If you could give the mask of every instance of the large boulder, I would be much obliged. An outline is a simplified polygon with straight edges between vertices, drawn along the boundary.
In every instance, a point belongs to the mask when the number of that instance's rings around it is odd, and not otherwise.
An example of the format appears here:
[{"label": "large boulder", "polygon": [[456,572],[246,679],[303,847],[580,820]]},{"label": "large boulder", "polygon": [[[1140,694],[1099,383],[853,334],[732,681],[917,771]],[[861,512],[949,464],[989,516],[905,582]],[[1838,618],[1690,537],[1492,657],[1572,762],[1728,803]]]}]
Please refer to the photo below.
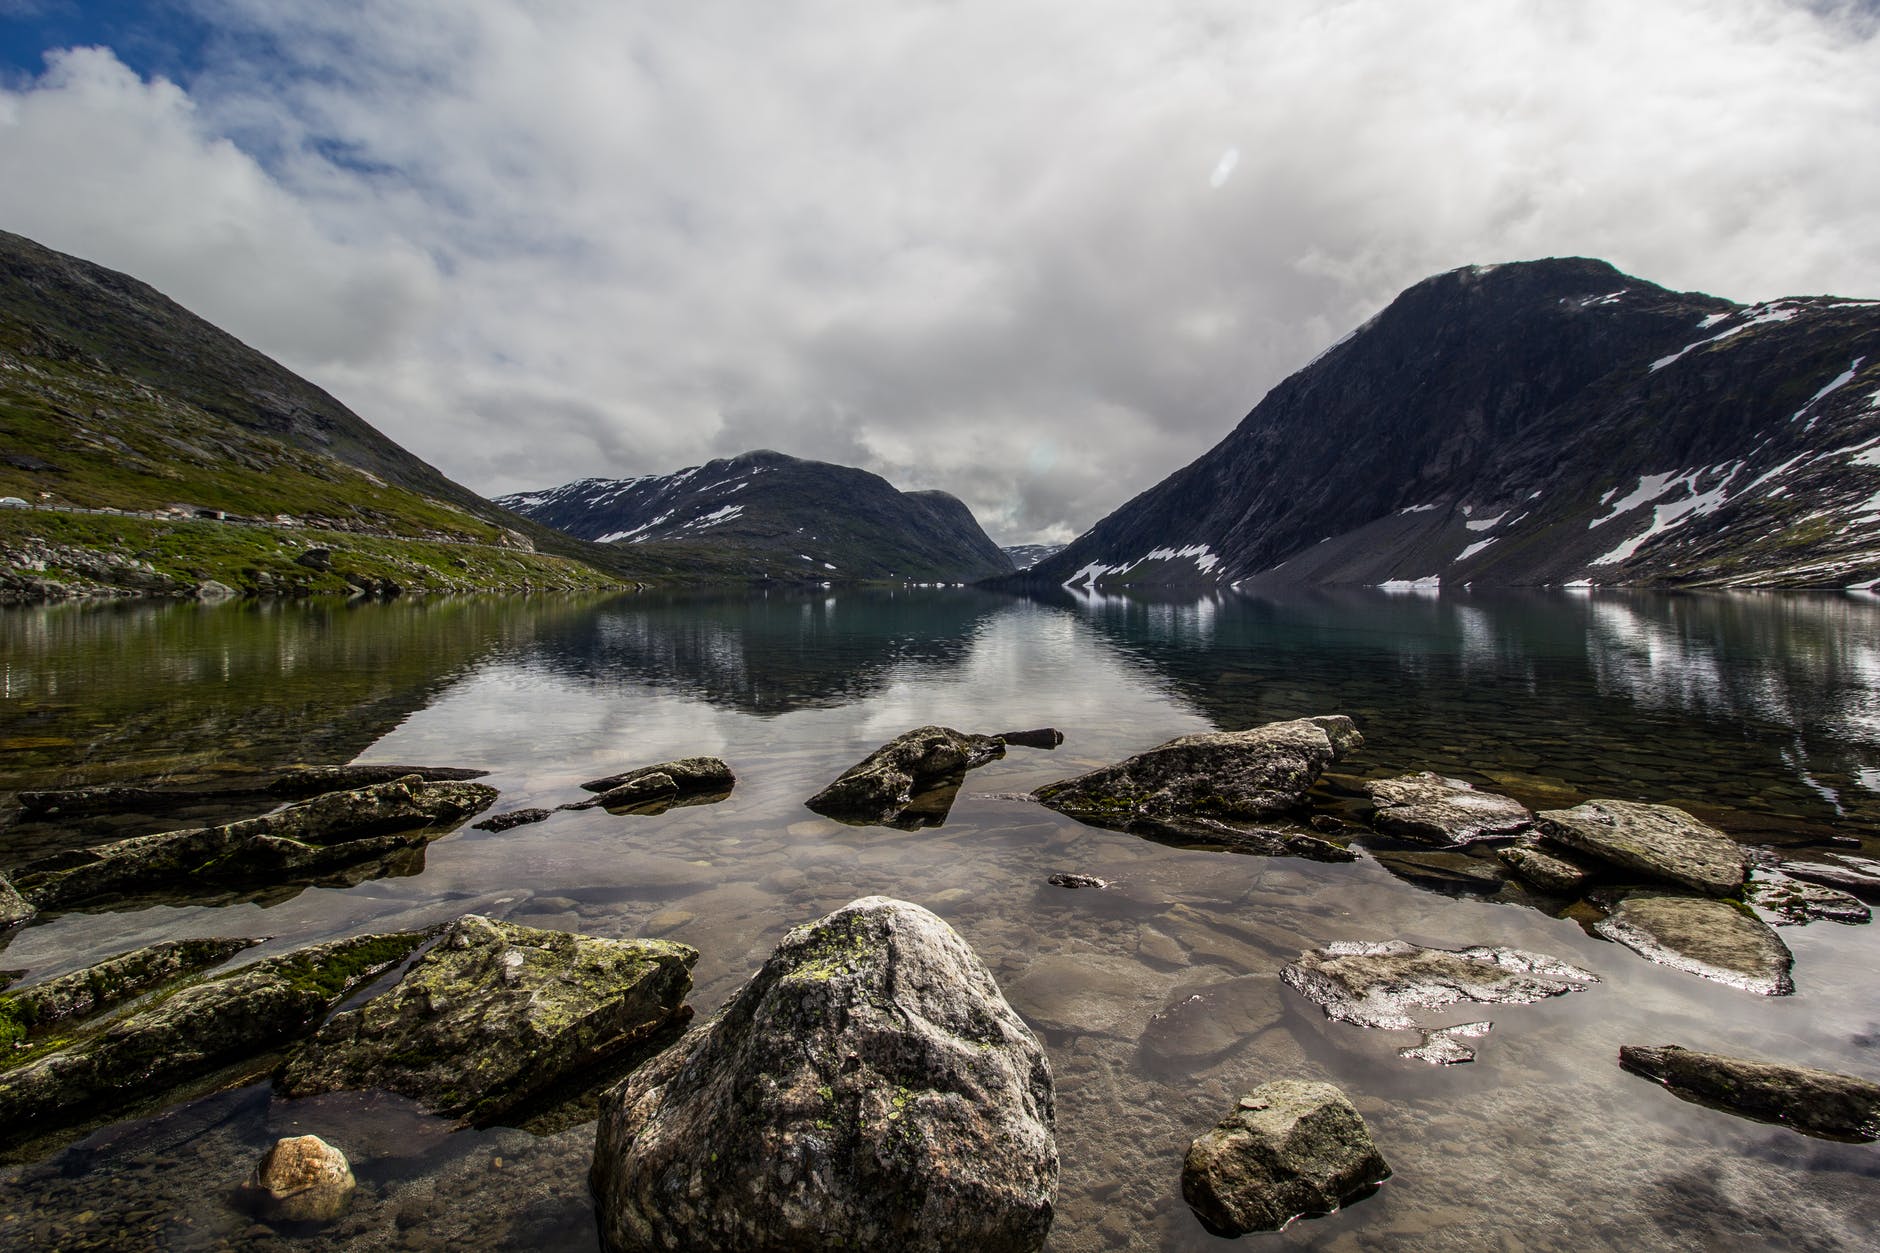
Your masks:
[{"label": "large boulder", "polygon": [[1442,846],[1462,845],[1482,840],[1509,839],[1531,828],[1534,816],[1527,808],[1511,798],[1475,789],[1471,784],[1427,771],[1362,784],[1375,806],[1374,825],[1390,835]]},{"label": "large boulder", "polygon": [[17,871],[17,886],[30,903],[42,910],[178,885],[269,883],[322,872],[425,844],[493,803],[498,791],[486,785],[462,781],[429,782],[411,776],[350,791],[328,793],[265,815],[215,827],[186,829],[141,836],[56,855],[28,863]]},{"label": "large boulder", "polygon": [[157,1095],[186,1082],[278,1048],[307,1034],[350,990],[405,957],[425,938],[422,931],[357,937],[298,950],[176,992],[151,1007],[110,1024],[104,1031],[40,1056],[0,1076],[0,1148],[78,1122],[101,1111]]},{"label": "large boulder", "polygon": [[609,1250],[733,1250],[760,1253],[814,1249],[1002,1252],[1037,1250],[1048,1232],[1058,1171],[1051,1072],[1042,1049],[968,946],[937,916],[906,902],[871,896],[790,932],[760,970],[712,1019],[633,1074],[604,1100],[591,1176],[604,1244]]},{"label": "large boulder", "polygon": [[1326,1214],[1373,1191],[1392,1172],[1373,1142],[1362,1117],[1338,1088],[1328,1083],[1284,1080],[1266,1083],[1240,1099],[1236,1109],[1213,1129],[1192,1141],[1182,1171],[1182,1195],[1206,1227],[1222,1236],[1278,1230],[1300,1216]]},{"label": "large boulder", "polygon": [[1296,810],[1305,803],[1307,793],[1328,764],[1364,743],[1350,717],[1331,715],[1278,722],[1245,731],[1205,733],[1180,737],[1113,765],[1037,789],[1032,795],[1049,807],[1094,825],[1125,828],[1140,820],[1159,822],[1194,817],[1252,821]]},{"label": "large boulder", "polygon": [[466,914],[388,991],[334,1017],[288,1063],[277,1081],[276,1093],[291,1098],[338,1090],[387,1090],[411,1097],[433,1113],[483,1123],[499,1118],[539,1091],[565,1084],[574,1075],[629,1052],[690,1013],[683,1005],[698,952],[684,945],[658,940],[612,940],[538,929]]},{"label": "large boulder", "polygon": [[1638,875],[1678,883],[1711,896],[1730,896],[1740,890],[1746,878],[1747,859],[1743,849],[1727,835],[1673,806],[1611,800],[1592,800],[1570,809],[1541,812],[1536,818],[1546,839]]},{"label": "large boulder", "polygon": [[1840,1140],[1865,1141],[1880,1139],[1880,1084],[1856,1077],[1800,1066],[1736,1058],[1670,1046],[1622,1046],[1619,1060],[1625,1068],[1658,1081],[1683,1099],[1719,1107],[1747,1117],[1786,1125],[1807,1134]]},{"label": "large boulder", "polygon": [[[805,803],[810,810],[846,822],[897,825],[915,805],[919,793],[958,785],[965,772],[1005,755],[1005,743],[997,737],[967,734],[943,726],[927,725],[901,734],[849,769]],[[920,818],[914,825],[938,825]]]},{"label": "large boulder", "polygon": [[1592,926],[1598,935],[1622,944],[1652,961],[1765,996],[1789,995],[1794,989],[1790,973],[1794,957],[1777,933],[1743,907],[1715,899],[1649,891],[1635,891],[1595,897],[1611,911]]},{"label": "large boulder", "polygon": [[[19,1045],[30,1034],[41,1033],[55,1025],[83,1020],[183,975],[206,969],[261,941],[242,938],[206,938],[168,941],[120,954],[97,964],[12,991],[0,993],[0,1050]],[[16,1059],[0,1054],[0,1070],[9,1069]]]}]

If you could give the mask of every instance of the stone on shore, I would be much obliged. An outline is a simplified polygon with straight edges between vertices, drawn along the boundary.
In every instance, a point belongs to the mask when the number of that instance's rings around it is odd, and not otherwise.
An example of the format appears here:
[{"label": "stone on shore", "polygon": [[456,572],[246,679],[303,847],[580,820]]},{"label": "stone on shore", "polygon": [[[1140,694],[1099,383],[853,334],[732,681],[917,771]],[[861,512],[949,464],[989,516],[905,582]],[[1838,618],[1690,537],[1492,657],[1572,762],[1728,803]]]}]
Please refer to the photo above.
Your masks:
[{"label": "stone on shore", "polygon": [[1659,1082],[1683,1099],[1721,1107],[1745,1117],[1782,1124],[1812,1136],[1862,1142],[1880,1139],[1880,1084],[1856,1077],[1805,1067],[1724,1056],[1668,1045],[1659,1047],[1625,1046],[1620,1049],[1621,1066]]},{"label": "stone on shore", "polygon": [[1373,1028],[1410,1029],[1419,1025],[1408,1011],[1468,1002],[1525,1004],[1587,988],[1598,976],[1547,955],[1507,948],[1477,946],[1458,950],[1424,948],[1404,941],[1369,942],[1347,941],[1308,951],[1280,971],[1282,980],[1321,1007],[1328,1018]]},{"label": "stone on shore", "polygon": [[[841,821],[893,825],[915,804],[917,794],[959,783],[967,771],[1005,755],[1005,743],[996,737],[968,734],[935,724],[904,732],[849,769],[805,803],[810,810]],[[921,825],[938,825],[924,820]]]},{"label": "stone on shore", "polygon": [[1518,845],[1497,850],[1497,857],[1520,878],[1540,891],[1560,895],[1577,894],[1593,877],[1593,871],[1560,850],[1544,849],[1531,845]]},{"label": "stone on shore", "polygon": [[1626,946],[1651,961],[1768,997],[1792,994],[1794,988],[1790,973],[1794,958],[1778,934],[1743,907],[1715,899],[1649,891],[1633,891],[1611,895],[1596,894],[1595,900],[1611,911],[1592,927],[1597,934]]},{"label": "stone on shore", "polygon": [[17,871],[20,893],[40,910],[177,885],[271,883],[326,871],[422,845],[492,804],[497,789],[473,782],[426,782],[410,776],[351,791],[331,792],[268,814],[216,827],[170,831],[113,842],[29,862]]},{"label": "stone on shore", "polygon": [[36,909],[20,895],[11,882],[4,874],[0,874],[0,930],[24,923],[36,915]]},{"label": "stone on shore", "polygon": [[[262,941],[244,938],[211,938],[167,941],[120,954],[95,965],[13,991],[0,992],[0,1048],[13,1046],[28,1034],[61,1023],[79,1021],[186,974],[206,969]],[[0,1070],[10,1068],[11,1060],[0,1053]]]},{"label": "stone on shore", "polygon": [[1295,1218],[1329,1213],[1372,1192],[1392,1172],[1375,1145],[1362,1117],[1338,1088],[1327,1083],[1285,1080],[1266,1083],[1240,1099],[1234,1113],[1191,1143],[1182,1170],[1182,1194],[1204,1225],[1218,1235],[1280,1230]]},{"label": "stone on shore", "polygon": [[790,932],[758,972],[717,1014],[604,1097],[591,1176],[603,1246],[609,1250],[732,1249],[757,1253],[833,1248],[853,1251],[1028,1253],[1041,1247],[1049,1228],[1058,1170],[1051,1074],[1043,1050],[969,947],[939,917],[906,902],[871,896]]},{"label": "stone on shore", "polygon": [[1750,904],[1777,916],[1776,925],[1802,925],[1819,920],[1836,922],[1848,925],[1862,925],[1871,921],[1871,909],[1865,902],[1845,891],[1810,882],[1780,876],[1775,878],[1753,879],[1746,884],[1745,895]]},{"label": "stone on shore", "polygon": [[1735,894],[1745,881],[1747,859],[1744,850],[1730,837],[1679,809],[1670,806],[1611,800],[1592,800],[1570,809],[1545,811],[1537,815],[1540,830],[1548,840],[1636,874],[1680,884],[1713,897]]},{"label": "stone on shore", "polygon": [[243,1188],[244,1199],[265,1219],[281,1222],[310,1223],[331,1221],[345,1212],[357,1185],[345,1154],[316,1135],[281,1138],[269,1149]]},{"label": "stone on shore", "polygon": [[1374,822],[1379,829],[1393,836],[1444,846],[1457,846],[1477,841],[1510,838],[1531,828],[1535,816],[1524,806],[1508,797],[1476,790],[1470,783],[1424,772],[1362,784],[1376,807]]},{"label": "stone on shore", "polygon": [[83,1039],[0,1074],[0,1148],[164,1092],[180,1084],[260,1056],[304,1037],[349,991],[405,957],[426,938],[421,931],[350,938],[301,949],[186,988]]},{"label": "stone on shore", "polygon": [[613,940],[545,930],[465,914],[391,989],[332,1018],[285,1066],[275,1090],[289,1099],[342,1090],[385,1090],[411,1097],[432,1113],[479,1123],[496,1120],[532,1096],[630,1052],[691,1014],[683,1004],[698,953],[685,945],[659,940]]},{"label": "stone on shore", "polygon": [[1125,828],[1137,820],[1178,820],[1189,817],[1250,820],[1266,818],[1302,807],[1309,790],[1330,763],[1364,743],[1350,717],[1332,715],[1278,722],[1245,731],[1186,735],[1110,766],[1036,789],[1033,796],[1047,806],[1092,825]]}]

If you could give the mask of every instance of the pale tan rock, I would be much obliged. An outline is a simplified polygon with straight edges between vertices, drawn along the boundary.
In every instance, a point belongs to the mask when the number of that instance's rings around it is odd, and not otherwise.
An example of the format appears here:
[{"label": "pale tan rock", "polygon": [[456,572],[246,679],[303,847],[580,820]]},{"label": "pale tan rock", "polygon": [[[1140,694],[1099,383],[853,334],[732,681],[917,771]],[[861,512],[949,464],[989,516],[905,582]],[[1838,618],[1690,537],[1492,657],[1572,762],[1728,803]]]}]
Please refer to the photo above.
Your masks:
[{"label": "pale tan rock", "polygon": [[266,1153],[246,1186],[255,1196],[264,1217],[280,1222],[326,1222],[341,1215],[350,1203],[356,1183],[345,1154],[316,1135],[282,1138]]}]

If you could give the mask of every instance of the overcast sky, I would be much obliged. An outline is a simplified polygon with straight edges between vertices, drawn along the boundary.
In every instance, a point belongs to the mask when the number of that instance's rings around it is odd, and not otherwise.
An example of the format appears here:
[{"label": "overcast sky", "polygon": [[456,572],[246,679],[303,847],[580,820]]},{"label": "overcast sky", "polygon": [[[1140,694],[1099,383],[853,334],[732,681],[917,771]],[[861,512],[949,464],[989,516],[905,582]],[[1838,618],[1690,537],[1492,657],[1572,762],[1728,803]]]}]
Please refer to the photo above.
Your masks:
[{"label": "overcast sky", "polygon": [[1880,51],[1874,5],[1815,0],[1183,0],[633,2],[624,0],[0,0],[0,226],[137,276],[326,387],[375,425],[461,482],[488,494],[680,467],[758,447],[868,467],[903,487],[954,491],[1000,543],[1067,539],[1217,442],[1269,388],[1419,278],[1466,263],[1597,255],[1642,278],[1745,300],[1821,292],[1880,297]]}]

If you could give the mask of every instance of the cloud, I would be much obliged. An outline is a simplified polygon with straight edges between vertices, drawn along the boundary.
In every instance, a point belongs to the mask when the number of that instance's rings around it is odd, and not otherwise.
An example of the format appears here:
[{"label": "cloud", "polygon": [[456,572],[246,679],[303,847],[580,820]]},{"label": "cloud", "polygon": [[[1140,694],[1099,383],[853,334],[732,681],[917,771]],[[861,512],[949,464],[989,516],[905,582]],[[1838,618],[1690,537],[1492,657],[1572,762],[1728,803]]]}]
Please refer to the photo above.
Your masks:
[{"label": "cloud", "polygon": [[1769,0],[1455,4],[1205,0],[1172,11],[1109,0],[855,6],[818,0],[739,6],[623,6],[607,0],[361,0],[317,7],[280,0],[197,0],[218,31],[186,89],[139,79],[102,50],[66,53],[39,82],[0,97],[0,162],[36,173],[0,189],[3,224],[139,275],[314,377],[445,472],[492,494],[596,473],[643,474],[759,446],[864,465],[907,487],[941,487],[964,497],[999,539],[1066,538],[1217,442],[1266,389],[1417,279],[1460,264],[1562,254],[1599,255],[1646,279],[1747,299],[1821,291],[1880,294],[1880,80],[1871,7]]}]

